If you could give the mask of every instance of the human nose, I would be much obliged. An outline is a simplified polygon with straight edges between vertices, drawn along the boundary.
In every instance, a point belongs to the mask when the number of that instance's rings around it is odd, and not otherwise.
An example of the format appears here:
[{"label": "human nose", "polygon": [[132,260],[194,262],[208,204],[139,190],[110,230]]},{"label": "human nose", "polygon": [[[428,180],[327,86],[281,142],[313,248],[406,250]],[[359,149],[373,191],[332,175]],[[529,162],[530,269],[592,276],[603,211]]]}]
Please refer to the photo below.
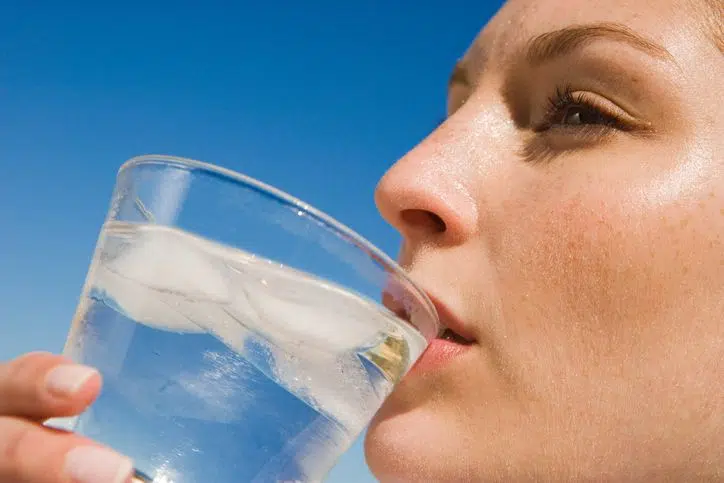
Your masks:
[{"label": "human nose", "polygon": [[474,181],[470,168],[471,164],[456,141],[461,134],[453,127],[444,125],[395,164],[380,180],[375,193],[375,199],[378,209],[385,220],[398,230],[403,237],[406,246],[418,246],[422,244],[449,245],[462,244],[476,232],[478,224],[478,210],[471,185]]}]

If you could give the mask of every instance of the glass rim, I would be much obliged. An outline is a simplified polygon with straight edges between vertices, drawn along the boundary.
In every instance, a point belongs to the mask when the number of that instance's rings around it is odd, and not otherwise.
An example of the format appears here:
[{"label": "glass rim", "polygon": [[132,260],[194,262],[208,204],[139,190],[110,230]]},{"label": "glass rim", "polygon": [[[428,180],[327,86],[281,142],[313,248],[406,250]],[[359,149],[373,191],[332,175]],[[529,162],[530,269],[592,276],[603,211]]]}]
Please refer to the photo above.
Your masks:
[{"label": "glass rim", "polygon": [[396,261],[364,237],[349,227],[338,221],[333,217],[292,195],[280,189],[242,173],[210,163],[180,156],[155,154],[146,154],[133,157],[124,162],[118,170],[118,174],[128,169],[142,165],[158,164],[175,165],[183,168],[204,171],[238,183],[244,184],[262,192],[271,197],[297,208],[336,232],[350,239],[359,246],[369,251],[371,255],[384,265],[386,269],[392,270],[395,274],[410,285],[421,299],[426,310],[433,318],[436,326],[440,326],[439,315],[434,304],[426,292],[414,282]]}]

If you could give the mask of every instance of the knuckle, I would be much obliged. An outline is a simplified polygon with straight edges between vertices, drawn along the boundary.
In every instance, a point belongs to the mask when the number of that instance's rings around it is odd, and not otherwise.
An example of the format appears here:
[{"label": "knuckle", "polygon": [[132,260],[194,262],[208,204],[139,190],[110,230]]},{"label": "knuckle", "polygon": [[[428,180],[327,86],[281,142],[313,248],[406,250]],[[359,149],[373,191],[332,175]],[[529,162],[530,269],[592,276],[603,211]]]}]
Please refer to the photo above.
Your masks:
[{"label": "knuckle", "polygon": [[51,367],[64,361],[65,357],[44,352],[32,352],[21,356],[3,365],[0,371],[0,384],[4,385],[11,384],[15,384],[23,386],[34,386],[39,378]]},{"label": "knuckle", "polygon": [[32,443],[33,435],[35,428],[32,424],[19,421],[6,420],[0,423],[0,462],[3,467],[10,468],[19,466],[24,448],[29,447]]},{"label": "knuckle", "polygon": [[46,352],[32,352],[23,355],[14,360],[11,364],[13,371],[14,372],[22,375],[35,372],[40,368],[42,368],[62,362],[64,358],[58,355]]},{"label": "knuckle", "polygon": [[21,355],[14,359],[17,362],[25,362],[37,360],[42,360],[50,357],[54,357],[54,354],[46,351],[32,351]]},{"label": "knuckle", "polygon": [[31,366],[47,359],[53,355],[46,352],[39,352],[30,352],[19,356],[10,362],[9,365],[17,370]]},{"label": "knuckle", "polygon": [[[0,415],[26,416],[34,414],[42,404],[42,392],[43,378],[50,368],[62,362],[65,358],[53,354],[36,352],[21,356],[9,362],[0,364]],[[5,436],[0,432],[0,437]]]}]

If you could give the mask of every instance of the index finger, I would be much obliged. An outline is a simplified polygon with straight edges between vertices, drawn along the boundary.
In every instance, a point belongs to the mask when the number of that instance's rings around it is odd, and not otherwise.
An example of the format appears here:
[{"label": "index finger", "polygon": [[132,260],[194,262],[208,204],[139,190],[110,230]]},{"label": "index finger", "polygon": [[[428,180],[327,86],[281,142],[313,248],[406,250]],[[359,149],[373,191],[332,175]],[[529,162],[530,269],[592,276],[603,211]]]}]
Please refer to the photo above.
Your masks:
[{"label": "index finger", "polygon": [[0,365],[0,416],[6,415],[38,420],[75,415],[83,411],[97,396],[101,387],[101,377],[95,369],[74,363],[62,356],[46,353],[31,353]]},{"label": "index finger", "polygon": [[77,435],[43,427],[30,421],[0,416],[0,481],[20,483],[130,483],[133,469],[132,461],[128,458]]}]

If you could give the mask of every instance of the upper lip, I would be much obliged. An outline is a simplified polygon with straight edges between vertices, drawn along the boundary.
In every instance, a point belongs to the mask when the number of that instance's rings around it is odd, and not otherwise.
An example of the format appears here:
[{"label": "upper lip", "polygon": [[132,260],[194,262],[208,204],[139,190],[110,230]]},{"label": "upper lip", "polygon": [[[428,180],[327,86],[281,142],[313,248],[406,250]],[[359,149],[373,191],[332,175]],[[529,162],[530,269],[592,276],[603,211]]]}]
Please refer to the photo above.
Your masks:
[{"label": "upper lip", "polygon": [[476,340],[470,327],[466,324],[450,309],[438,298],[428,292],[428,296],[436,308],[439,318],[441,327],[438,336],[442,335],[446,328],[455,333],[467,341],[473,342]]},{"label": "upper lip", "polygon": [[[476,339],[472,332],[470,327],[459,318],[438,298],[427,291],[425,292],[434,306],[438,316],[440,326],[437,335],[438,338],[442,336],[445,330],[448,329],[467,341],[475,343]],[[411,324],[411,315],[402,305],[395,296],[388,292],[383,292],[382,304],[402,319]]]}]

